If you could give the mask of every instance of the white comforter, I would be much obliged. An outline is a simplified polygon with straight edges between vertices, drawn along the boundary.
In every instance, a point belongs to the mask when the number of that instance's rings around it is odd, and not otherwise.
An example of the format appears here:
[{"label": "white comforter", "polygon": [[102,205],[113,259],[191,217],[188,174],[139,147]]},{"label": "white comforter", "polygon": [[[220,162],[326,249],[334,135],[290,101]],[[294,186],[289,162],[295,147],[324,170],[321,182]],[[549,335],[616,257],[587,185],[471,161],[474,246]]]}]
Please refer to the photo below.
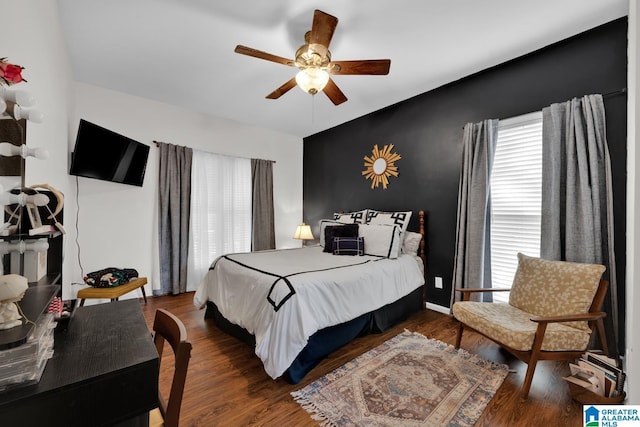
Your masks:
[{"label": "white comforter", "polygon": [[342,323],[381,307],[406,295],[424,283],[420,257],[402,255],[397,259],[384,259],[372,256],[339,256],[322,252],[320,245],[302,248],[226,255],[215,260],[195,293],[194,304],[202,309],[208,300],[215,303],[222,315],[228,320],[244,328],[255,336],[256,344],[255,352],[262,361],[266,372],[275,379],[283,374],[306,344],[309,337],[320,329]]}]

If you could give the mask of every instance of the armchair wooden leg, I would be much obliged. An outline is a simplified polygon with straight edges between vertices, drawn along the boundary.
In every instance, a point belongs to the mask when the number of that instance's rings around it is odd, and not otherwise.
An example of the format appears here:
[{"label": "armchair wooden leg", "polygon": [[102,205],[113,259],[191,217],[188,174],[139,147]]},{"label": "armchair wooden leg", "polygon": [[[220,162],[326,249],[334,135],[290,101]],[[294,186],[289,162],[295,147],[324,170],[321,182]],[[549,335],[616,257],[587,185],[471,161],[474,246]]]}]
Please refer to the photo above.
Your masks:
[{"label": "armchair wooden leg", "polygon": [[463,332],[464,326],[462,322],[458,322],[458,329],[455,346],[456,349],[460,348],[461,340]]}]

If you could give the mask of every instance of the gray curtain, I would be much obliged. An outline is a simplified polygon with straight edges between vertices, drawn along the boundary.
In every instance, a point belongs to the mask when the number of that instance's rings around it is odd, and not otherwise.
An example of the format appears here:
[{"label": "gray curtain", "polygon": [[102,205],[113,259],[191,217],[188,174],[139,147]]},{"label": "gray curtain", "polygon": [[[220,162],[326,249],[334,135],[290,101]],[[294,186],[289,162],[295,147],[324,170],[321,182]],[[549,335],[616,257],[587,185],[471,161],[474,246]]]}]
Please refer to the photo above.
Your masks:
[{"label": "gray curtain", "polygon": [[186,292],[187,282],[187,265],[189,241],[190,199],[192,156],[192,148],[163,143],[158,143],[159,153],[159,239],[160,265],[160,294],[177,294]]},{"label": "gray curtain", "polygon": [[453,279],[453,291],[451,297],[451,305],[459,296],[455,289],[462,288],[482,288],[491,286],[490,255],[490,214],[490,175],[494,157],[499,120],[486,120],[475,124],[469,123],[464,127],[463,142],[463,157],[458,196],[457,227]]},{"label": "gray curtain", "polygon": [[252,251],[275,249],[274,203],[273,202],[273,161],[256,159],[251,159],[252,175]]},{"label": "gray curtain", "polygon": [[610,158],[607,144],[604,103],[601,95],[589,95],[562,103],[557,103],[543,109],[543,158],[542,203],[541,258],[603,264],[608,268],[604,276],[611,282],[604,308],[608,314],[604,321],[610,351],[617,350],[619,332],[618,328],[617,291],[614,247],[612,183]]}]

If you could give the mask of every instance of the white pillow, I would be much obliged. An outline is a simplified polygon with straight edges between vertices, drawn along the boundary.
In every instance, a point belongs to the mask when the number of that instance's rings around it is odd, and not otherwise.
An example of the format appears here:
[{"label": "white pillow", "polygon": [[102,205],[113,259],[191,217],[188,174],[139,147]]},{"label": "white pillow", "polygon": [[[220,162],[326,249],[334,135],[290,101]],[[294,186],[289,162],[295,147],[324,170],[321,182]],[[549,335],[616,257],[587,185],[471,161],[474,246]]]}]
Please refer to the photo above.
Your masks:
[{"label": "white pillow", "polygon": [[404,236],[411,218],[412,211],[385,212],[368,209],[366,224],[389,225],[396,225],[400,227],[401,235]]},{"label": "white pillow", "polygon": [[320,246],[324,248],[325,244],[325,230],[326,226],[335,225],[343,225],[345,224],[331,219],[322,219],[319,221],[320,233],[319,239],[320,241]]},{"label": "white pillow", "polygon": [[341,223],[345,223],[352,224],[350,223],[364,224],[367,219],[367,215],[368,209],[363,210],[345,213],[334,212],[334,220]]},{"label": "white pillow", "polygon": [[360,224],[358,230],[358,236],[364,238],[364,254],[396,259],[399,255],[401,244],[400,231],[400,227],[393,225],[382,225]]},{"label": "white pillow", "polygon": [[422,241],[422,234],[410,231],[406,231],[404,235],[403,244],[402,243],[401,253],[414,255],[418,255],[421,239]]}]

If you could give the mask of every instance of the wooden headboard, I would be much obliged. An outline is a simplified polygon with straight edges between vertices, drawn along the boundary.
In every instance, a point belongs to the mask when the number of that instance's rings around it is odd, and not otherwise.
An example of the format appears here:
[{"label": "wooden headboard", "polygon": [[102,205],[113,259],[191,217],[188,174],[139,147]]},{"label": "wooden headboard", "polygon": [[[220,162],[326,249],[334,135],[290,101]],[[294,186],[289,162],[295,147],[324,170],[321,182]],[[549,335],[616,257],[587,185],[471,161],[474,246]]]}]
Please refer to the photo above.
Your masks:
[{"label": "wooden headboard", "polygon": [[423,262],[425,283],[423,286],[422,297],[422,308],[424,310],[427,299],[426,298],[426,293],[427,285],[426,281],[427,275],[427,267],[426,244],[426,234],[425,217],[425,213],[423,209],[418,212],[419,216],[419,232],[422,236],[419,248],[419,255]]},{"label": "wooden headboard", "polygon": [[425,277],[426,275],[426,244],[425,242],[426,238],[425,233],[426,235],[425,228],[425,213],[423,209],[418,212],[419,216],[419,232],[422,236],[422,239],[420,243],[419,251],[419,255],[423,262],[425,269]]}]

